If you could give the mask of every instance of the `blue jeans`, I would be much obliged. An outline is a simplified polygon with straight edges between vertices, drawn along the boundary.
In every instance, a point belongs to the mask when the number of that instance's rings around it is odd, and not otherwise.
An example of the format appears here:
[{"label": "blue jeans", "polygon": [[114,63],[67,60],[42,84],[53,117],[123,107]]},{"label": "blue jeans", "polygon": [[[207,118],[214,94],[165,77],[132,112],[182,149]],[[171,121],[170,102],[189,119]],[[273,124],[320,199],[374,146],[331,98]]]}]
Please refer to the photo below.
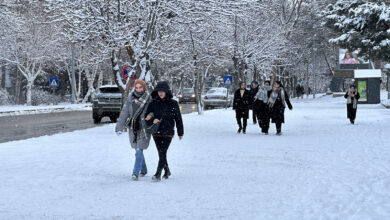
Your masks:
[{"label": "blue jeans", "polygon": [[140,172],[145,173],[147,173],[147,169],[143,153],[143,149],[138,148],[136,149],[135,158],[135,162],[133,172],[134,175],[139,176],[139,174]]}]

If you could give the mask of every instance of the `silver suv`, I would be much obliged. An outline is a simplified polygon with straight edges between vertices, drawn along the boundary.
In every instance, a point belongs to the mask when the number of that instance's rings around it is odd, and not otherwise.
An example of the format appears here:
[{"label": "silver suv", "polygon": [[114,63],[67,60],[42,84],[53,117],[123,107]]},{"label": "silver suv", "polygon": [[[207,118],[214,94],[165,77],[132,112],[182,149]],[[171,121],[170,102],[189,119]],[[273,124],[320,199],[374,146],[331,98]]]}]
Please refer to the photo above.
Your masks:
[{"label": "silver suv", "polygon": [[100,123],[102,118],[108,116],[112,122],[116,122],[121,110],[122,102],[122,95],[119,89],[116,85],[107,85],[100,87],[98,92],[95,98],[92,106],[93,110],[93,119],[95,124]]}]

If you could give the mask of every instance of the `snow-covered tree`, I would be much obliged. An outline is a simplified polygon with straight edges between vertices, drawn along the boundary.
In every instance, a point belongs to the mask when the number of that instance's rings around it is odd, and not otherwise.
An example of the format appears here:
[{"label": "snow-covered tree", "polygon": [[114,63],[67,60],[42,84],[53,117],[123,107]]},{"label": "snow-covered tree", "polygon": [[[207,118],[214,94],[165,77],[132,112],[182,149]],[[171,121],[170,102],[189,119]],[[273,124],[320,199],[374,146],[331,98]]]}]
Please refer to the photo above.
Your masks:
[{"label": "snow-covered tree", "polygon": [[27,105],[31,105],[31,94],[34,83],[38,76],[43,75],[45,62],[48,61],[55,51],[56,47],[56,29],[51,25],[46,22],[47,18],[43,10],[42,2],[38,1],[20,1],[7,7],[17,16],[6,17],[13,19],[8,19],[2,22],[10,22],[8,26],[16,25],[16,31],[8,33],[7,54],[1,56],[1,59],[11,64],[16,65],[18,69],[27,81],[26,94]]},{"label": "snow-covered tree", "polygon": [[322,16],[325,16],[325,20],[324,25],[339,34],[329,41],[343,48],[346,48],[352,51],[355,50],[360,49],[360,55],[365,56],[374,61],[390,61],[390,1],[385,1],[353,0],[347,1],[339,1],[335,4],[330,5],[322,12]]}]

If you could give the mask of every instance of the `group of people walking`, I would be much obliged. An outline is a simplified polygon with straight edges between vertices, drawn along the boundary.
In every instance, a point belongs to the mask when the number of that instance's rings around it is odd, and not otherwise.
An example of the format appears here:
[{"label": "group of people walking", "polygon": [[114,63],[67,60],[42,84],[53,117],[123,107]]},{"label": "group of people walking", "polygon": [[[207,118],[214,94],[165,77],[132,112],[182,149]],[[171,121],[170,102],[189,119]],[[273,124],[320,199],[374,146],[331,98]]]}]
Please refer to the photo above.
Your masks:
[{"label": "group of people walking", "polygon": [[237,123],[239,128],[237,132],[246,134],[247,122],[249,115],[249,109],[252,109],[253,113],[253,121],[256,125],[256,118],[261,129],[261,132],[268,135],[270,125],[270,121],[276,125],[277,135],[281,135],[282,133],[281,129],[282,125],[285,121],[284,112],[286,107],[292,110],[292,106],[290,102],[289,97],[282,84],[280,81],[275,81],[272,88],[270,85],[272,83],[267,79],[262,86],[258,86],[258,84],[255,80],[251,84],[251,90],[247,90],[245,82],[240,82],[240,88],[234,92],[233,110],[235,110]]},{"label": "group of people walking", "polygon": [[[181,141],[184,134],[184,130],[182,118],[178,103],[174,98],[167,82],[159,82],[151,94],[149,94],[146,83],[141,80],[136,80],[134,89],[129,95],[123,107],[115,129],[117,133],[128,130],[130,144],[135,150],[135,160],[132,177],[134,181],[145,176],[148,172],[143,152],[148,148],[152,136],[158,152],[159,159],[157,169],[151,180],[160,181],[161,178],[168,179],[171,174],[167,160],[167,152],[174,136],[174,128],[176,124],[178,137]],[[262,133],[268,135],[271,121],[276,125],[276,135],[282,135],[282,125],[285,121],[284,111],[286,107],[293,110],[288,94],[280,81],[274,81],[272,88],[270,80],[266,80],[263,85],[259,86],[257,82],[253,81],[251,85],[251,90],[246,89],[246,83],[240,82],[240,88],[235,91],[234,96],[233,108],[235,111],[238,128],[238,133],[246,133],[247,125],[247,121],[249,117],[249,109],[253,110],[253,121],[255,125],[258,121]],[[358,100],[360,96],[356,89],[355,85],[351,85],[345,96],[347,100],[347,116],[352,124],[355,122]]]},{"label": "group of people walking", "polygon": [[182,140],[184,133],[183,121],[179,107],[178,102],[172,99],[173,97],[172,93],[167,82],[159,82],[151,94],[148,93],[147,84],[141,80],[136,80],[134,84],[135,88],[129,95],[123,107],[115,129],[116,134],[122,131],[128,130],[130,144],[135,150],[135,162],[133,170],[132,179],[136,182],[140,177],[144,177],[148,172],[143,152],[148,148],[151,138],[153,137],[159,156],[159,160],[156,172],[151,179],[157,182],[161,180],[162,171],[164,170],[163,178],[168,179],[171,174],[167,160],[167,152],[174,136],[174,128],[176,124],[178,139]]}]

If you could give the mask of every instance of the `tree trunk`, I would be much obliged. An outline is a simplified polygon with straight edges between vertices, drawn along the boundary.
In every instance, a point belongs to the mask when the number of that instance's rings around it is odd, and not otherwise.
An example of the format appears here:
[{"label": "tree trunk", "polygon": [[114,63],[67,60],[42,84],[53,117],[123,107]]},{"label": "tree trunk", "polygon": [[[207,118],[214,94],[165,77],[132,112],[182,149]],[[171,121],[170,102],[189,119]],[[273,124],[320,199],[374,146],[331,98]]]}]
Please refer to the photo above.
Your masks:
[{"label": "tree trunk", "polygon": [[1,86],[0,88],[3,88],[4,90],[5,86],[5,66],[2,66],[0,72],[0,86]]},{"label": "tree trunk", "polygon": [[28,107],[29,106],[31,106],[32,102],[32,90],[33,82],[31,80],[27,80],[26,93],[26,98]]}]

